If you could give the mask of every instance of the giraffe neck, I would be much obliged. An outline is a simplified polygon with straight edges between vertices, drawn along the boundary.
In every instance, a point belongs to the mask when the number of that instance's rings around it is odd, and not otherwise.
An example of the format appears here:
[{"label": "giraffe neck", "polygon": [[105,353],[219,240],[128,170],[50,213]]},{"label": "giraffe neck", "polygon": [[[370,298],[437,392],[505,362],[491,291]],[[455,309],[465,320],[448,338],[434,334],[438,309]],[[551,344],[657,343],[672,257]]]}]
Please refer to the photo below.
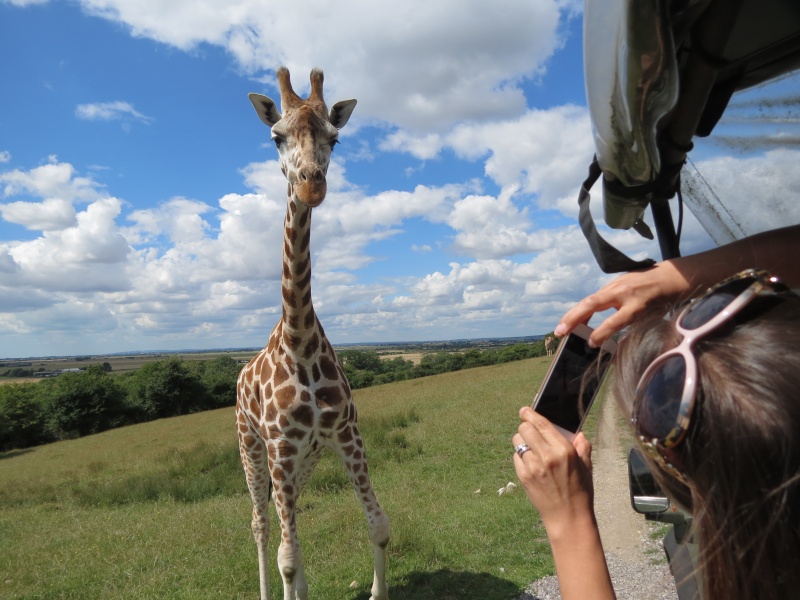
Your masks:
[{"label": "giraffe neck", "polygon": [[318,324],[313,307],[311,293],[311,272],[310,249],[311,209],[291,196],[287,203],[287,210],[284,223],[284,238],[282,276],[282,324],[284,343],[291,350],[297,350],[306,339],[318,332]]}]

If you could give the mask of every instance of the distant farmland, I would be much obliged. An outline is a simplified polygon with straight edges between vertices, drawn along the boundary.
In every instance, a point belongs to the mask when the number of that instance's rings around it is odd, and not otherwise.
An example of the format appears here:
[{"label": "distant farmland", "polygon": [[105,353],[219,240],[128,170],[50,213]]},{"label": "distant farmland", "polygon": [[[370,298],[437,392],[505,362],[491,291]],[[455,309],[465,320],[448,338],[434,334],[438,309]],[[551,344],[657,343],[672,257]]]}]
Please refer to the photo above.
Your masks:
[{"label": "distant farmland", "polygon": [[[210,360],[223,356],[228,356],[244,364],[259,352],[260,348],[239,349],[204,351],[148,352],[124,354],[50,357],[0,360],[0,384],[11,382],[38,381],[40,378],[22,377],[9,377],[8,374],[12,369],[19,368],[35,372],[48,371],[59,371],[67,369],[83,369],[92,365],[102,365],[108,362],[112,373],[123,373],[137,370],[145,363],[176,357],[189,361],[202,360]],[[441,352],[462,352],[472,349],[484,350],[540,340],[545,336],[530,336],[528,337],[445,341],[357,344],[349,344],[335,347],[337,351],[352,349],[376,352],[384,361],[400,357],[418,365],[425,354]]]}]

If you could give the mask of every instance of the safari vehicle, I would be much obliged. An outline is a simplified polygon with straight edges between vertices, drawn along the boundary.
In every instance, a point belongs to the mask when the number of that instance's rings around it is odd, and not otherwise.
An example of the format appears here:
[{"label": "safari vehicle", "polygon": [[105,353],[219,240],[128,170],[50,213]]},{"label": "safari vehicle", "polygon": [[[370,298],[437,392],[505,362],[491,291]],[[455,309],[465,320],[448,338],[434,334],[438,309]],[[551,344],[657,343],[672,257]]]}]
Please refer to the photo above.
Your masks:
[{"label": "safari vehicle", "polygon": [[[586,0],[584,14],[584,55],[585,83],[595,142],[596,154],[579,197],[581,227],[601,269],[609,274],[649,267],[654,260],[633,260],[608,243],[599,232],[589,211],[590,189],[601,178],[605,224],[614,229],[629,229],[652,240],[654,235],[646,220],[652,219],[662,260],[679,256],[682,209],[684,202],[718,246],[757,232],[765,223],[751,224],[705,186],[688,158],[695,139],[711,135],[735,94],[787,76],[800,69],[800,2],[796,0]],[[689,536],[688,517],[674,508],[657,488],[635,449],[629,456],[632,506],[648,518],[673,524],[664,543],[681,600],[703,597],[692,576],[695,549]],[[775,216],[770,228],[787,225],[785,213],[768,204],[762,210]],[[799,198],[788,199],[792,206],[798,206]],[[678,226],[672,217],[677,210]]]}]

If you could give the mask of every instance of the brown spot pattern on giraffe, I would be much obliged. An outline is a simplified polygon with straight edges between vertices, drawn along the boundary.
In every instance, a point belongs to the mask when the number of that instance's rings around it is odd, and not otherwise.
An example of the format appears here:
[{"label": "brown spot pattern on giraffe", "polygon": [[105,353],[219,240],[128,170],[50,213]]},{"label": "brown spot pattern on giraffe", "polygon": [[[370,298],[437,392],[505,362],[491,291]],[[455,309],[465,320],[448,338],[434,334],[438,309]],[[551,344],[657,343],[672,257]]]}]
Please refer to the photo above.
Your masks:
[{"label": "brown spot pattern on giraffe", "polygon": [[306,427],[311,428],[313,424],[314,416],[313,410],[311,408],[308,404],[303,403],[296,407],[292,412],[292,416],[297,423]]},{"label": "brown spot pattern on giraffe", "polygon": [[337,407],[343,402],[344,398],[341,389],[337,386],[328,386],[318,389],[315,393],[315,398],[318,407],[323,409],[326,408]]},{"label": "brown spot pattern on giraffe", "polygon": [[327,356],[322,356],[319,362],[320,367],[323,377],[329,380],[335,380],[338,376],[338,371],[335,362]]},{"label": "brown spot pattern on giraffe", "polygon": [[296,299],[294,290],[287,289],[286,287],[282,287],[282,293],[283,299],[286,304],[291,307],[296,307]]},{"label": "brown spot pattern on giraffe", "polygon": [[276,389],[287,382],[290,376],[288,370],[284,365],[279,363],[275,365],[273,378],[272,382]]},{"label": "brown spot pattern on giraffe", "polygon": [[274,397],[279,409],[286,410],[294,403],[296,396],[296,387],[289,385],[280,388],[276,390]]},{"label": "brown spot pattern on giraffe", "polygon": [[337,411],[323,411],[319,417],[319,425],[322,430],[328,430],[332,429],[336,423],[341,417],[340,413]]}]

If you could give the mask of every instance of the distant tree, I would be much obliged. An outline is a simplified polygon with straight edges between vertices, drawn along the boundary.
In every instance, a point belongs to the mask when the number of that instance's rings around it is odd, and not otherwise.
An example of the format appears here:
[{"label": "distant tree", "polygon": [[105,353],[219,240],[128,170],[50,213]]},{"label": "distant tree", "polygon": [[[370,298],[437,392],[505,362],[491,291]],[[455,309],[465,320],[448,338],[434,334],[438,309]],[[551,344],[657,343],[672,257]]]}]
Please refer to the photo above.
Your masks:
[{"label": "distant tree", "polygon": [[445,367],[447,372],[458,371],[463,369],[466,362],[464,356],[460,353],[449,353],[449,354],[445,363]]},{"label": "distant tree", "polygon": [[419,364],[415,366],[413,372],[415,377],[423,377],[443,373],[447,371],[448,352],[431,352],[423,355]]},{"label": "distant tree", "polygon": [[406,380],[412,377],[414,363],[401,357],[396,357],[392,359],[382,361],[382,373],[386,378],[385,382]]},{"label": "distant tree", "polygon": [[472,368],[485,365],[484,359],[485,360],[484,353],[477,349],[471,349],[466,351],[463,355],[463,368]]},{"label": "distant tree", "polygon": [[533,356],[532,347],[528,344],[515,344],[515,345],[504,348],[499,352],[498,362],[508,362],[520,360],[531,357]]},{"label": "distant tree", "polygon": [[197,373],[191,371],[180,358],[170,358],[166,360],[146,363],[131,376],[126,381],[130,401],[140,407],[148,417],[152,419],[180,415],[201,410],[208,404],[206,391]]},{"label": "distant tree", "polygon": [[10,378],[15,378],[32,377],[34,372],[33,369],[26,369],[18,367],[7,370],[3,375]]},{"label": "distant tree", "polygon": [[373,373],[378,373],[382,372],[383,367],[381,359],[377,352],[373,351],[355,350],[342,350],[337,353],[341,362],[346,366],[350,366],[352,369],[365,371],[369,371]]},{"label": "distant tree", "polygon": [[207,408],[215,408],[235,405],[236,399],[236,382],[243,365],[240,364],[230,356],[223,356],[211,360],[203,361],[193,361],[189,364],[196,368],[200,380],[206,391]]},{"label": "distant tree", "polygon": [[112,371],[112,367],[110,363],[108,362],[103,362],[101,366],[104,372],[110,372]]},{"label": "distant tree", "polygon": [[81,372],[67,373],[40,383],[43,387],[48,424],[53,435],[60,439],[83,436],[115,427],[127,422],[126,413],[125,392],[114,377],[105,372],[101,365],[91,365]]},{"label": "distant tree", "polygon": [[346,363],[343,368],[351,389],[359,389],[369,387],[374,385],[376,376],[375,372],[355,369]]},{"label": "distant tree", "polygon": [[0,450],[29,447],[52,441],[53,437],[48,428],[45,408],[42,403],[42,399],[35,383],[25,383],[21,384],[11,384],[0,386]]}]

